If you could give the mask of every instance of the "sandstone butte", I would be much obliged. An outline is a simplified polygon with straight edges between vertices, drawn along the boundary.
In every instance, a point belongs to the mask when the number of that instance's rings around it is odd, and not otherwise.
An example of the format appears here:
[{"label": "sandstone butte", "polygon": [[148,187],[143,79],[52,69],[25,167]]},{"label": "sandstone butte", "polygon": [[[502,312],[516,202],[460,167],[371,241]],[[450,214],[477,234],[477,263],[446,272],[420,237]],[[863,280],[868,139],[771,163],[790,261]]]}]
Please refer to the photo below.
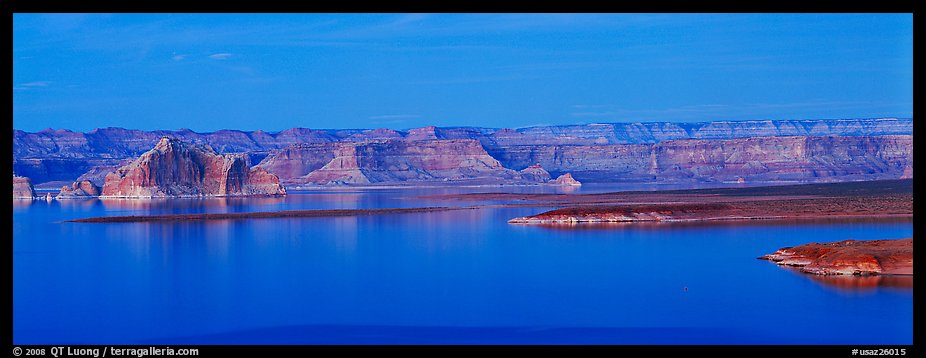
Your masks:
[{"label": "sandstone butte", "polygon": [[575,186],[579,186],[583,185],[579,181],[574,179],[571,174],[572,173],[566,173],[562,175],[561,175],[554,180],[553,183],[559,185]]},{"label": "sandstone butte", "polygon": [[90,181],[88,180],[84,180],[75,182],[68,186],[63,186],[55,199],[76,199],[97,197],[101,195],[101,189]]},{"label": "sandstone butte", "polygon": [[13,178],[13,191],[12,193],[13,199],[35,199],[35,191],[31,181],[28,177],[16,176],[14,173]]},{"label": "sandstone butte", "polygon": [[550,181],[552,178],[549,172],[543,168],[540,164],[533,164],[519,171],[520,177],[525,180],[538,182],[542,182],[541,183]]},{"label": "sandstone butte", "polygon": [[785,247],[772,254],[766,255],[758,258],[771,261],[779,265],[799,267],[801,272],[822,275],[913,275],[913,242],[911,238],[896,240],[877,240],[863,241],[849,240],[827,243],[813,243],[792,247]]},{"label": "sandstone butte", "polygon": [[101,197],[122,197],[135,198],[168,197],[223,196],[285,195],[286,191],[279,181],[278,177],[260,168],[251,168],[249,158],[244,155],[219,155],[208,145],[199,145],[183,142],[174,138],[162,137],[154,148],[142,154],[139,158],[106,176]]}]

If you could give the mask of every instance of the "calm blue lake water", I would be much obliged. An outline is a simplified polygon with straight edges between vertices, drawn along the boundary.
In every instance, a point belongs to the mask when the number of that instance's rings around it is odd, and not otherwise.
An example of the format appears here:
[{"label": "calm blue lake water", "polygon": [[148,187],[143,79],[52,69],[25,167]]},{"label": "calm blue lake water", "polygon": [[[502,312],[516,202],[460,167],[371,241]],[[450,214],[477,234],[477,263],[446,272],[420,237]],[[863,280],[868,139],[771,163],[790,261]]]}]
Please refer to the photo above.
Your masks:
[{"label": "calm blue lake water", "polygon": [[[849,239],[892,239],[912,236],[912,222],[790,222],[710,225],[660,224],[560,227],[509,225],[506,219],[538,213],[550,208],[501,208],[384,216],[163,223],[77,224],[61,220],[105,215],[465,205],[473,203],[430,201],[408,197],[446,193],[513,191],[508,189],[440,189],[364,190],[294,193],[284,198],[13,202],[13,319],[15,344],[139,343],[324,344],[463,343],[590,344],[912,344],[912,280],[876,277],[823,279],[801,274],[755,258],[784,246]],[[614,188],[586,186],[580,192],[606,191]]]}]

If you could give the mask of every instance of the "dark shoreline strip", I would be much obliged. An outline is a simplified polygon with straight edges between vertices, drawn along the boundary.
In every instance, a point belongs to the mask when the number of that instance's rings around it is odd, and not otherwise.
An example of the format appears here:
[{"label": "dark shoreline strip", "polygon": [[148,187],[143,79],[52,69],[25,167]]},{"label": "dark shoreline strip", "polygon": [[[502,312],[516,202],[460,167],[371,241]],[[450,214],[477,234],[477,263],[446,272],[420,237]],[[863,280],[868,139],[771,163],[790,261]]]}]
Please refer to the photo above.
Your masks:
[{"label": "dark shoreline strip", "polygon": [[266,212],[211,213],[197,214],[146,215],[138,216],[108,216],[69,220],[64,222],[89,223],[116,223],[170,221],[220,220],[260,219],[271,218],[302,218],[325,217],[360,216],[412,213],[420,213],[467,209],[471,207],[421,207],[419,208],[392,208],[370,209],[331,209],[309,210],[297,210]]}]

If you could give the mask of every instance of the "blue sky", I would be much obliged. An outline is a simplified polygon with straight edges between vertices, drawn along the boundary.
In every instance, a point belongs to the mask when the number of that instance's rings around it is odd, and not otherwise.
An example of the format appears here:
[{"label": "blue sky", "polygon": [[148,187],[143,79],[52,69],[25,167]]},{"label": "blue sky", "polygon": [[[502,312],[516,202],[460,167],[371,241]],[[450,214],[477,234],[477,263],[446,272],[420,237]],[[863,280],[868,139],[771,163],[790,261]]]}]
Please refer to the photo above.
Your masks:
[{"label": "blue sky", "polygon": [[898,117],[912,117],[912,14],[15,14],[13,36],[13,128],[34,131],[51,127],[83,131],[110,126],[150,130],[188,128],[198,131],[230,129],[275,131],[293,127],[326,128],[413,128],[427,125],[507,127],[609,122]]}]

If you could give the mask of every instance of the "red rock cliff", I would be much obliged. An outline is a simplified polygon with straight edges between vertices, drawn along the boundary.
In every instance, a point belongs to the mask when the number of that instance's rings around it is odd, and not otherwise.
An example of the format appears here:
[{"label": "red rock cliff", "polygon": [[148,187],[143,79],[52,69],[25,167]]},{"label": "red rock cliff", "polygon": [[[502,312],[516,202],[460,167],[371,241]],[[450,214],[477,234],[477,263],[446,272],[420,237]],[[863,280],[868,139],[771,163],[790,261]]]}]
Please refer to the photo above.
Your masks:
[{"label": "red rock cliff", "polygon": [[250,168],[248,157],[243,155],[219,155],[211,147],[191,144],[163,136],[156,146],[131,163],[106,176],[102,192],[103,197],[162,197],[185,196],[235,196],[258,195],[284,195],[285,191],[276,176],[258,168]]},{"label": "red rock cliff", "polygon": [[30,178],[17,176],[14,173],[13,178],[13,184],[12,195],[14,199],[33,199],[35,196],[35,192]]}]

